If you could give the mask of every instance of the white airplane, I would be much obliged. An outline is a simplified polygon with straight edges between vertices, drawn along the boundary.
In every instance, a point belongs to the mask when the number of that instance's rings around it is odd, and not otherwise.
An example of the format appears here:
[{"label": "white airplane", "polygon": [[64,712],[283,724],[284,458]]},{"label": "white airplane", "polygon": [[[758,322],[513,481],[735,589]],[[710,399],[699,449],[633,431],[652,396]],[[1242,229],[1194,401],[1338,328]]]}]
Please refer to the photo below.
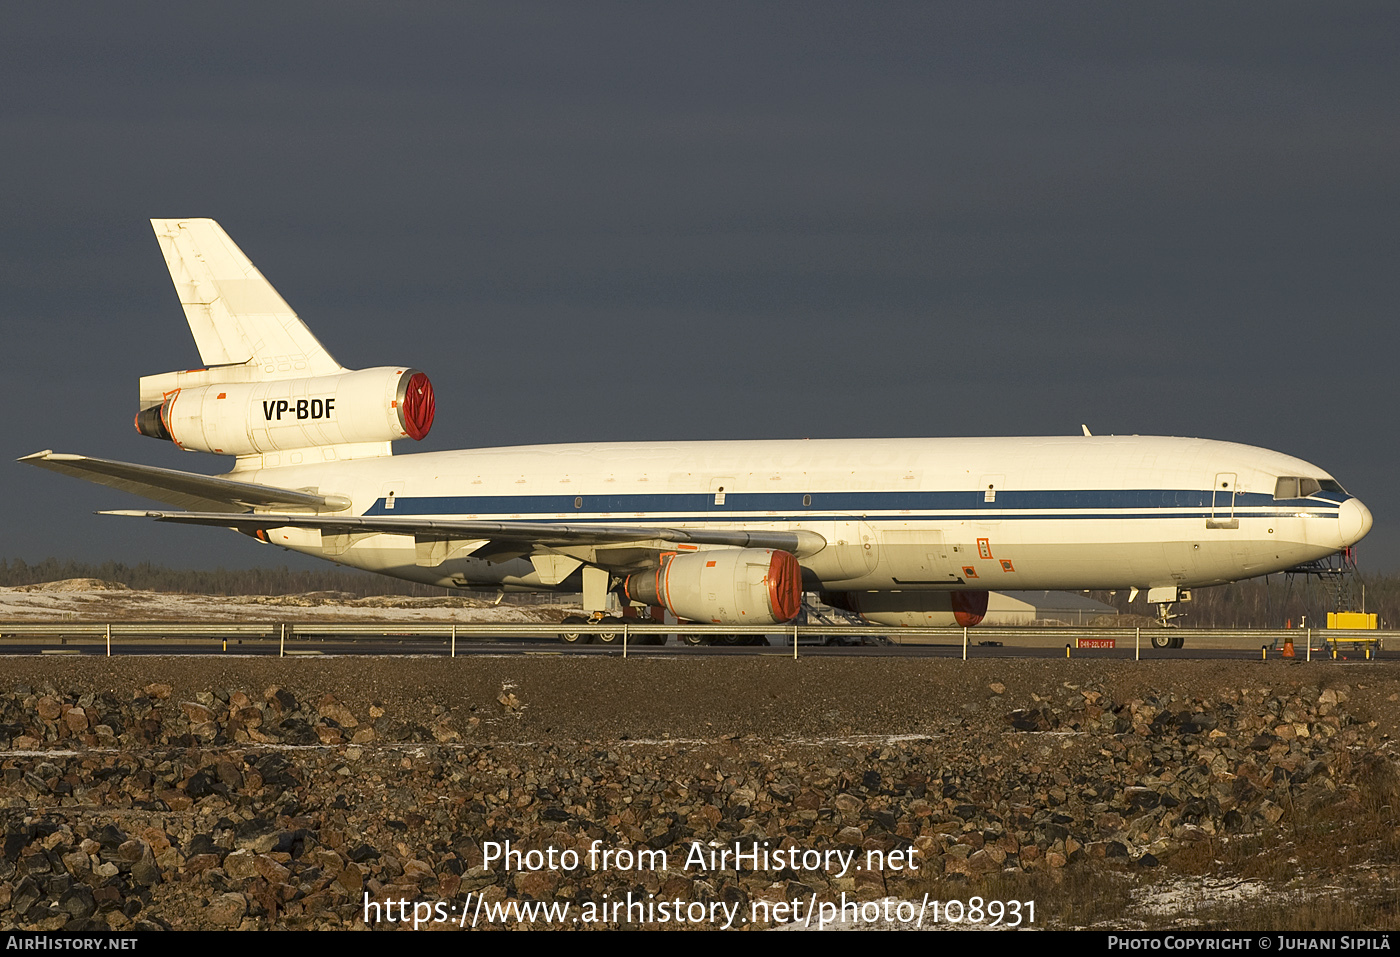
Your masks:
[{"label": "white airplane", "polygon": [[[141,378],[137,431],[187,449],[236,456],[230,473],[214,476],[44,451],[19,460],[187,510],[103,513],[230,528],[288,549],[392,576],[443,586],[583,592],[584,608],[600,620],[610,608],[651,606],[686,621],[727,624],[778,624],[799,616],[805,590],[884,625],[975,625],[985,613],[988,591],[1010,589],[1128,589],[1167,610],[1193,588],[1273,573],[1345,550],[1366,535],[1373,522],[1369,510],[1321,468],[1278,452],[1204,439],[1124,436],[961,438],[614,443],[533,446],[392,455],[391,441],[426,436],[434,420],[434,395],[427,375],[402,365],[352,371],[340,366],[220,227],[210,219],[152,221],[205,368]],[[1180,641],[1164,632],[1159,647]]]}]

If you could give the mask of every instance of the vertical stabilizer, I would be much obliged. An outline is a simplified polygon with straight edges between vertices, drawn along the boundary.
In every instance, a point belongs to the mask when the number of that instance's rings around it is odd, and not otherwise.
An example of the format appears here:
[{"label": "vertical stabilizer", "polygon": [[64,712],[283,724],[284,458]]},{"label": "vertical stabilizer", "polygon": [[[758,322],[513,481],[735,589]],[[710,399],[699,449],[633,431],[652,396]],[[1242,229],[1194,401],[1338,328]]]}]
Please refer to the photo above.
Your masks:
[{"label": "vertical stabilizer", "polygon": [[289,306],[215,221],[208,219],[152,219],[154,229],[203,362],[208,366],[248,365],[253,378],[275,379],[336,373],[343,370]]}]

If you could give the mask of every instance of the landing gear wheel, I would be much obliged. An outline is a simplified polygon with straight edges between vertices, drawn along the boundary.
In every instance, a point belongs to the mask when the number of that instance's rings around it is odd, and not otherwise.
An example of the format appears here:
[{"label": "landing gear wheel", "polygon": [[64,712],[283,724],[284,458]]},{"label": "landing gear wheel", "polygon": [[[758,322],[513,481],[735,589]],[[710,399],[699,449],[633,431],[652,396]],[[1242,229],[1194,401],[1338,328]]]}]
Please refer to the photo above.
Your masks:
[{"label": "landing gear wheel", "polygon": [[[607,645],[616,644],[620,644],[622,640],[622,631],[607,631],[593,635],[594,642]],[[605,618],[597,623],[601,625],[618,626],[620,627],[621,623],[618,619],[612,618]]]},{"label": "landing gear wheel", "polygon": [[[559,639],[564,643],[569,644],[587,644],[592,640],[592,636],[584,633],[576,632],[562,632]],[[568,616],[563,619],[562,624],[567,625],[574,625],[587,623],[587,619],[577,616]]]},{"label": "landing gear wheel", "polygon": [[1151,638],[1151,644],[1153,648],[1160,649],[1165,649],[1173,647],[1173,642],[1175,637],[1166,630],[1164,629],[1152,633]]},{"label": "landing gear wheel", "polygon": [[728,634],[724,635],[716,636],[715,640],[717,644],[729,647],[747,644],[749,641],[748,636]]},{"label": "landing gear wheel", "polygon": [[1184,637],[1179,632],[1172,635],[1169,647],[1176,649],[1182,648],[1184,644]]},{"label": "landing gear wheel", "polygon": [[710,644],[709,636],[690,633],[682,635],[681,640],[685,645],[692,646],[698,646]]}]

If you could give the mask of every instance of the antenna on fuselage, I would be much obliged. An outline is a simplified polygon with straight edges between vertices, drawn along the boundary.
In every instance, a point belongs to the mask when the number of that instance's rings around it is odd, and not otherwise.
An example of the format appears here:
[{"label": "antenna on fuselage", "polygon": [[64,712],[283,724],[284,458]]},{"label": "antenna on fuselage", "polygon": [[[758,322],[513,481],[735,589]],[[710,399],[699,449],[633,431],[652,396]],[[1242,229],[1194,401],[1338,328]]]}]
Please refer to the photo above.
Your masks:
[{"label": "antenna on fuselage", "polygon": [[1092,437],[1092,434],[1087,425],[1088,424],[1081,424],[1084,436],[1088,437]]}]

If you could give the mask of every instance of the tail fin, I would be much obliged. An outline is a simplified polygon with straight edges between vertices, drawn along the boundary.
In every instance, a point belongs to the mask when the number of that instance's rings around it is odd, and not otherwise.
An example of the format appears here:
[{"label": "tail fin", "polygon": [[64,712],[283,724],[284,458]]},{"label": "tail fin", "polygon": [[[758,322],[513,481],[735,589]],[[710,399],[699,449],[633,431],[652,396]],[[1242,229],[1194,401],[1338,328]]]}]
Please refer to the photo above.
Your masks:
[{"label": "tail fin", "polygon": [[203,362],[208,366],[247,365],[254,378],[284,378],[337,373],[343,369],[215,221],[208,219],[155,219],[151,221]]}]

